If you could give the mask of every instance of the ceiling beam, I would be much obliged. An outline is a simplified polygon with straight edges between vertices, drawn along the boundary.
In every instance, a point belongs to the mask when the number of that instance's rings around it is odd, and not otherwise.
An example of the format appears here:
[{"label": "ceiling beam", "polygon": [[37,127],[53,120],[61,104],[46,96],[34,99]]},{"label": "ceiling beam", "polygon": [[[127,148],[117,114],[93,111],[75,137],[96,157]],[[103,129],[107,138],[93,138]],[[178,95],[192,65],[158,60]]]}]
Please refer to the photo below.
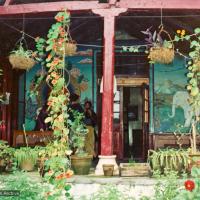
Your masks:
[{"label": "ceiling beam", "polygon": [[14,5],[9,5],[10,1],[11,0],[6,0],[6,2],[4,6],[0,6],[0,15],[7,15],[29,13],[37,13],[52,12],[56,12],[66,8],[67,9],[71,11],[80,11],[96,9],[102,9],[109,8],[115,6],[119,8],[140,9],[161,9],[159,8],[168,9],[200,9],[200,0],[195,0],[195,3],[191,3],[191,0],[122,0],[118,2],[115,1],[117,0],[110,0],[109,3],[100,3],[96,0],[97,1],[63,1],[57,2],[35,3],[20,4]]},{"label": "ceiling beam", "polygon": [[117,6],[120,7],[134,9],[161,9],[159,8],[168,9],[200,9],[200,0],[196,0],[193,2],[190,0],[119,0],[121,1],[117,3]]},{"label": "ceiling beam", "polygon": [[5,6],[0,6],[0,15],[4,15],[21,14],[36,13],[53,12],[62,11],[60,10],[66,9],[73,12],[74,11],[80,11],[96,9],[102,9],[109,8],[109,4],[107,3],[100,3],[97,1],[61,1],[59,2],[55,2],[37,3],[33,3],[21,4]]}]

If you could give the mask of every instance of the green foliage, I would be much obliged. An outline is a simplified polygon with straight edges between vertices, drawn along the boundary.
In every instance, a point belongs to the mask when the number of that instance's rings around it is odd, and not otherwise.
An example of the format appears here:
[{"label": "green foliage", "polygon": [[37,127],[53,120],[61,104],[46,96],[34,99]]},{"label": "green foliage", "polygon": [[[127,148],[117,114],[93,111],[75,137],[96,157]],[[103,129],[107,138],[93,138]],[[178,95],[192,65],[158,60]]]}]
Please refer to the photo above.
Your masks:
[{"label": "green foliage", "polygon": [[45,161],[45,168],[48,172],[48,170],[59,171],[65,171],[69,168],[70,164],[69,159],[68,159],[65,157],[60,157],[56,156],[58,157],[52,157],[49,159]]},{"label": "green foliage", "polygon": [[67,137],[69,130],[65,123],[68,117],[67,111],[68,95],[69,97],[68,90],[66,90],[66,86],[62,71],[65,67],[65,54],[57,54],[57,49],[60,48],[62,49],[65,42],[68,41],[68,36],[67,31],[69,26],[70,20],[69,12],[63,11],[56,14],[55,18],[57,22],[52,25],[48,32],[47,39],[41,38],[36,39],[37,45],[36,43],[37,53],[40,57],[39,59],[42,63],[48,70],[47,79],[46,79],[48,83],[52,89],[48,101],[48,106],[49,116],[46,120],[46,123],[50,122],[55,136],[59,139],[62,137]]},{"label": "green foliage", "polygon": [[28,147],[21,147],[20,149],[16,149],[15,153],[14,154],[15,157],[17,161],[19,167],[20,164],[27,160],[31,160],[33,163],[35,165],[37,161],[38,157],[38,151],[35,149]]},{"label": "green foliage", "polygon": [[185,180],[184,181],[181,186],[180,186],[178,190],[178,194],[174,200],[199,200],[200,198],[200,178],[199,180],[200,174],[200,169],[195,167],[193,167],[192,170],[191,174],[193,178],[192,177],[192,181],[194,181],[195,186],[193,190],[191,191],[186,190],[186,188],[184,186],[184,182],[188,180],[187,179]]},{"label": "green foliage", "polygon": [[159,170],[161,172],[159,173],[164,173],[165,168],[166,169],[170,171],[174,171],[174,170],[179,172],[186,171],[188,167],[189,156],[188,152],[182,149],[159,149],[158,151],[150,150],[148,153],[148,160],[152,169],[155,171],[155,170]]},{"label": "green foliage", "polygon": [[130,196],[126,193],[124,193],[120,191],[119,190],[115,185],[105,185],[101,186],[97,192],[90,197],[89,198],[83,197],[79,199],[81,200],[134,200],[135,198]]},{"label": "green foliage", "polygon": [[177,185],[178,187],[177,181],[178,183],[177,178],[178,180],[177,172],[171,171],[170,172],[166,171],[165,170],[164,176],[157,174],[158,181],[155,186],[155,193],[154,197],[150,198],[152,200],[171,200],[175,198],[177,196],[178,192]]},{"label": "green foliage", "polygon": [[39,181],[29,177],[28,173],[18,172],[16,172],[13,174],[5,176],[0,176],[0,180],[1,190],[16,190],[20,192],[20,196],[5,197],[1,197],[1,199],[10,200],[45,200],[43,199],[52,200],[59,200],[63,198],[63,195],[60,190],[58,191],[53,185],[45,183],[43,183]]},{"label": "green foliage", "polygon": [[196,153],[197,149],[196,148],[196,135],[197,133],[196,128],[198,125],[200,118],[199,119],[200,111],[199,113],[200,99],[200,94],[199,90],[200,82],[200,28],[196,28],[193,34],[191,35],[180,36],[176,35],[175,37],[176,41],[182,40],[183,41],[189,41],[190,43],[190,50],[189,55],[190,59],[188,62],[188,71],[187,75],[188,79],[187,89],[190,95],[189,102],[192,107],[192,112],[193,119],[192,128],[191,147],[192,153]]},{"label": "green foliage", "polygon": [[8,170],[9,170],[13,167],[14,161],[14,149],[8,146],[6,141],[4,141],[0,140],[0,168],[3,168],[1,169],[6,168]]},{"label": "green foliage", "polygon": [[25,50],[22,44],[20,43],[19,47],[15,50],[11,51],[11,54],[14,54],[19,56],[23,56],[27,58],[31,58],[33,55],[33,51],[29,50]]},{"label": "green foliage", "polygon": [[88,131],[86,127],[85,126],[83,119],[84,119],[84,114],[77,111],[71,109],[70,112],[72,113],[73,119],[74,120],[68,120],[68,122],[70,126],[70,141],[71,147],[75,152],[76,155],[84,155],[87,153],[84,150],[85,142],[85,138]]}]

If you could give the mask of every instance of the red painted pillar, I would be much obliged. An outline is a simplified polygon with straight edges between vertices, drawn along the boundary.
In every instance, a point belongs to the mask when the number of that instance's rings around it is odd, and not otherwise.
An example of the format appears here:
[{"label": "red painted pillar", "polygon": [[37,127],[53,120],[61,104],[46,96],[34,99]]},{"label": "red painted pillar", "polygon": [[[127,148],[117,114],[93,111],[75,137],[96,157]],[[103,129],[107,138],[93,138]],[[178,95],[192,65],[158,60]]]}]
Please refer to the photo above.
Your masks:
[{"label": "red painted pillar", "polygon": [[113,154],[113,101],[113,90],[114,68],[114,45],[115,39],[114,41],[115,29],[115,16],[117,16],[121,13],[126,11],[126,9],[122,9],[112,8],[111,9],[107,9],[93,10],[94,13],[101,15],[104,19],[104,39],[103,60],[103,86],[102,107],[102,122],[101,143],[101,155],[108,156]]}]

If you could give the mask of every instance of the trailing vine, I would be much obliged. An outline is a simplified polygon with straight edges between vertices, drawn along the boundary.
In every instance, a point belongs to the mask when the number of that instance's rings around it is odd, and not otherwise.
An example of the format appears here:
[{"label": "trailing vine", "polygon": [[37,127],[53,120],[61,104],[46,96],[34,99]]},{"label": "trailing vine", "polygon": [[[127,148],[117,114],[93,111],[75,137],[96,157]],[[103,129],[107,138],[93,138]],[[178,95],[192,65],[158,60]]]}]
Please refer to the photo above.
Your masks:
[{"label": "trailing vine", "polygon": [[189,102],[192,108],[193,113],[192,132],[191,139],[190,137],[191,143],[191,149],[192,153],[196,153],[197,151],[196,143],[197,127],[198,122],[199,124],[200,118],[200,92],[199,94],[200,86],[200,28],[196,28],[193,34],[191,35],[185,35],[181,34],[179,30],[177,30],[177,34],[175,37],[175,41],[183,41],[185,40],[190,42],[190,48],[188,66],[188,71],[187,76],[188,78],[187,89],[190,95]]},{"label": "trailing vine", "polygon": [[[48,106],[49,115],[44,122],[51,123],[51,126],[54,133],[55,137],[59,139],[62,138],[63,141],[67,141],[69,130],[66,124],[68,116],[67,111],[67,107],[69,94],[67,88],[65,81],[64,75],[65,62],[64,43],[68,41],[68,35],[66,31],[68,29],[70,21],[70,16],[68,12],[64,11],[58,13],[55,17],[56,23],[52,25],[48,32],[47,39],[41,38],[36,38],[36,42],[37,54],[39,56],[38,60],[41,64],[47,68],[47,75],[46,80],[50,87],[51,87],[51,91],[49,95],[47,104]],[[63,54],[57,54],[56,51],[59,47],[59,50],[63,50]]]}]

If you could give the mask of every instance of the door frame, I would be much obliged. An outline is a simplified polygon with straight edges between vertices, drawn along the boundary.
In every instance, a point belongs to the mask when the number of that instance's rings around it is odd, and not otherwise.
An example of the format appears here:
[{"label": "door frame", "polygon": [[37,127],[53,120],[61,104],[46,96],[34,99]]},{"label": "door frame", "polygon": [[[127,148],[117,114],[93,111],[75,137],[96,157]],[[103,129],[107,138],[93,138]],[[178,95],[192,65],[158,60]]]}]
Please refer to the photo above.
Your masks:
[{"label": "door frame", "polygon": [[[141,87],[141,89],[144,88],[144,85],[149,86],[149,78],[145,78],[129,77],[116,77],[117,83],[117,87],[120,87],[120,89],[123,93],[123,87]],[[122,140],[118,142],[120,143],[119,148],[120,146],[119,152],[119,156],[120,158],[124,158],[124,145],[123,122],[123,94],[120,93],[120,131],[119,135],[120,134],[119,138]],[[143,124],[143,148],[142,148],[143,150],[142,155],[143,155],[142,159],[146,160],[146,154],[148,146],[147,147],[148,141],[148,134],[147,132],[146,134],[144,129],[148,127],[149,126],[145,127],[144,124],[145,119],[144,118],[144,112],[142,117],[143,119],[142,125]],[[149,115],[150,111],[149,104],[149,88],[148,91],[148,124],[149,122]],[[145,98],[144,96],[143,99]],[[144,108],[144,105],[143,106]]]}]

